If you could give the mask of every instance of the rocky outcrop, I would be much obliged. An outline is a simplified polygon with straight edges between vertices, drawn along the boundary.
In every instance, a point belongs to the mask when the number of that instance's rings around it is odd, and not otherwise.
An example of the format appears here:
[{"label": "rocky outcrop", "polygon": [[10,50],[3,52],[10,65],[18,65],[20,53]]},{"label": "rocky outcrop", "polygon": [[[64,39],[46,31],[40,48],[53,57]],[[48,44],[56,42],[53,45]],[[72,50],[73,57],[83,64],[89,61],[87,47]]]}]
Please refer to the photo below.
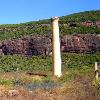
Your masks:
[{"label": "rocky outcrop", "polygon": [[[0,41],[0,55],[6,55],[11,54],[9,55],[18,54],[30,56],[35,55],[49,55],[52,51],[52,42],[50,38],[42,36],[30,36],[32,37],[19,38],[21,39],[6,40]],[[99,52],[100,50],[100,36],[98,35],[99,36],[84,34],[79,34],[75,35],[66,35],[62,37],[61,42],[61,51],[64,52],[73,52],[80,53],[78,52],[87,53],[93,53],[97,51]]]},{"label": "rocky outcrop", "polygon": [[34,36],[30,39],[29,46],[31,48],[29,48],[31,51],[32,55],[47,55],[51,52],[52,48],[52,46],[51,39],[50,39],[46,37],[34,37]]},{"label": "rocky outcrop", "polygon": [[17,39],[9,40],[1,41],[0,44],[0,54],[8,55],[9,54],[17,54],[28,55],[32,56],[30,55],[48,55],[51,51],[51,40],[50,39],[46,37],[45,37],[34,36],[25,38]]},{"label": "rocky outcrop", "polygon": [[91,35],[83,34],[79,34],[77,35],[69,35],[63,36],[62,40],[61,41],[61,50],[65,52],[74,52],[79,53],[77,52],[91,53],[98,51],[100,51],[100,40],[99,36]]},{"label": "rocky outcrop", "polygon": [[94,21],[96,22],[90,21],[84,21],[86,22],[82,22],[81,24],[87,27],[89,27],[94,26],[100,28],[100,21]]},{"label": "rocky outcrop", "polygon": [[84,21],[86,22],[82,22],[82,25],[89,27],[91,26],[95,26],[95,23],[91,21]]}]

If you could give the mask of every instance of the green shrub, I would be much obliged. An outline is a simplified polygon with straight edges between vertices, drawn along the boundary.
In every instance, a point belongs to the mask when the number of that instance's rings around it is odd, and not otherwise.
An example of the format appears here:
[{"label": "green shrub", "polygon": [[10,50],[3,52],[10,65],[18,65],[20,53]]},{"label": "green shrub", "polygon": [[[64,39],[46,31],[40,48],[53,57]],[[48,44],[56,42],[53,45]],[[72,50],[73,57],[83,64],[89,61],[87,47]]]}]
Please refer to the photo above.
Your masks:
[{"label": "green shrub", "polygon": [[[0,72],[7,72],[12,71],[10,72],[16,71],[14,72],[19,71],[29,71],[33,72],[31,71],[35,72],[34,71],[42,72],[46,71],[45,72],[51,71],[52,65],[52,57],[48,56],[47,57],[37,56],[33,56],[32,58],[24,57],[26,56],[16,55],[3,55],[5,56],[0,56]],[[80,73],[81,72],[83,71],[84,73],[86,69],[89,69],[89,67],[94,67],[94,63],[97,62],[99,62],[100,64],[100,53],[92,54],[82,54],[78,53],[80,54],[68,53],[62,53],[62,70],[67,70],[68,68],[70,69],[77,68],[75,69],[80,69]]]},{"label": "green shrub", "polygon": [[10,85],[14,84],[12,82],[12,80],[9,80],[1,78],[0,79],[0,85],[12,86]]}]

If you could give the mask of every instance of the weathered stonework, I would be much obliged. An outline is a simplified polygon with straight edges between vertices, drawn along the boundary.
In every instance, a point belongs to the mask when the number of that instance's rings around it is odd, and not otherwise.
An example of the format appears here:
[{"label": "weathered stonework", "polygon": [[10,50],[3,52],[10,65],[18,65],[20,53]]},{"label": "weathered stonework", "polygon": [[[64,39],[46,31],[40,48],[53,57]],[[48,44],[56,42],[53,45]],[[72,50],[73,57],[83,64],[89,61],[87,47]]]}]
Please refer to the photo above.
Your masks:
[{"label": "weathered stonework", "polygon": [[53,54],[52,52],[53,66],[53,71],[54,73],[53,74],[58,77],[61,77],[62,73],[61,72],[61,58],[60,45],[59,32],[59,22],[58,24],[59,18],[58,17],[54,17],[50,20],[52,20],[52,43],[53,47],[52,50]]}]

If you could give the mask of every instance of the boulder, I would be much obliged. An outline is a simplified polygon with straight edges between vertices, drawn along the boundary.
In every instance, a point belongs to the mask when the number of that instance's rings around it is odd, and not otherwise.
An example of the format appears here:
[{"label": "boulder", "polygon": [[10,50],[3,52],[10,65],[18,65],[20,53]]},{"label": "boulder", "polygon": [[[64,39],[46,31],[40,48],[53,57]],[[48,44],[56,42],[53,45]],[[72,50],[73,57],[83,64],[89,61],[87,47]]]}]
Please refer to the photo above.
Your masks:
[{"label": "boulder", "polygon": [[15,97],[19,95],[19,91],[17,90],[9,90],[8,93],[8,97]]}]

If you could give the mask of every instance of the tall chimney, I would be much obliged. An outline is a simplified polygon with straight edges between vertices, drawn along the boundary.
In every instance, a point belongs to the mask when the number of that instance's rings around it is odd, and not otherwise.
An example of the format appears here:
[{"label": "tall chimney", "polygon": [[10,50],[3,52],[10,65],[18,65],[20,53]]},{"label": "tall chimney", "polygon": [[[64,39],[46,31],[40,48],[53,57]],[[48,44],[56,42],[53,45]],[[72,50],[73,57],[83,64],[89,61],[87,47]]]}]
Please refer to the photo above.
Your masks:
[{"label": "tall chimney", "polygon": [[52,30],[53,34],[52,37],[53,35],[52,39],[53,37],[52,43],[53,47],[53,51],[52,55],[53,59],[53,71],[55,72],[53,72],[55,76],[60,77],[61,77],[61,58],[60,45],[59,32],[59,27],[58,23],[59,19],[58,17],[54,17],[50,20],[52,20]]}]

